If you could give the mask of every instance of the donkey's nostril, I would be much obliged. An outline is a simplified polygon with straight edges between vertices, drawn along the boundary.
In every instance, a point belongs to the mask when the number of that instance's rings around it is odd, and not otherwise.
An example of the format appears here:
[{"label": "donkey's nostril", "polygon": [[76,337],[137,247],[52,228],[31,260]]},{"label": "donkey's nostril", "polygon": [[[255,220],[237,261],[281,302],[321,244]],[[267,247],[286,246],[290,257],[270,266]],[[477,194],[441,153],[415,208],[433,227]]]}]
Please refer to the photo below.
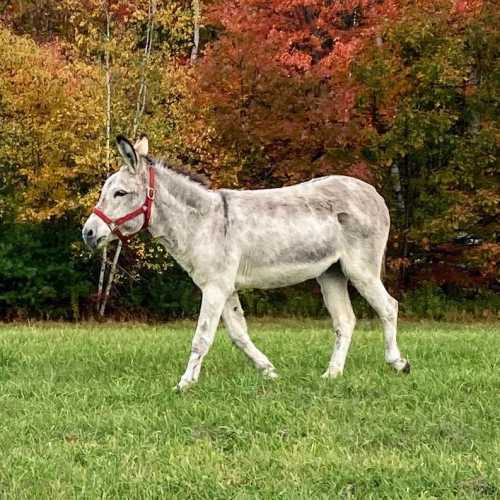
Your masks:
[{"label": "donkey's nostril", "polygon": [[94,233],[93,229],[88,229],[86,232],[86,237],[88,238],[92,238],[94,234]]}]

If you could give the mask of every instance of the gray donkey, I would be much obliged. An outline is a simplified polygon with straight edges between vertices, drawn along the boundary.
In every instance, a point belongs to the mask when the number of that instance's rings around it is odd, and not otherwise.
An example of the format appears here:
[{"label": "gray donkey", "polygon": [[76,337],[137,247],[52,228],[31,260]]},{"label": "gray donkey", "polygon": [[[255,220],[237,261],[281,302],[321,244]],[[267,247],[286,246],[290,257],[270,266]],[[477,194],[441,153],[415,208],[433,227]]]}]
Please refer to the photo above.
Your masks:
[{"label": "gray donkey", "polygon": [[173,257],[187,272],[202,292],[202,304],[186,370],[176,388],[181,391],[198,381],[203,359],[211,347],[221,315],[231,339],[267,377],[278,377],[275,367],[250,339],[237,291],[246,288],[272,288],[292,285],[314,278],[319,282],[326,307],[331,315],[336,338],[332,357],[323,378],[333,378],[342,374],[355,323],[355,319],[348,293],[348,279],[376,311],[382,321],[385,337],[385,360],[398,372],[409,373],[410,365],[401,355],[396,341],[398,304],[387,292],[381,280],[381,272],[390,224],[388,209],[383,199],[372,186],[355,178],[334,175],[283,188],[255,190],[210,190],[189,178],[148,157],[148,140],[144,137],[133,146],[124,137],[118,136],[116,145],[125,164],[106,180],[97,206],[83,227],[83,238],[90,247],[98,248],[117,238],[127,239],[145,227],[161,242]]}]

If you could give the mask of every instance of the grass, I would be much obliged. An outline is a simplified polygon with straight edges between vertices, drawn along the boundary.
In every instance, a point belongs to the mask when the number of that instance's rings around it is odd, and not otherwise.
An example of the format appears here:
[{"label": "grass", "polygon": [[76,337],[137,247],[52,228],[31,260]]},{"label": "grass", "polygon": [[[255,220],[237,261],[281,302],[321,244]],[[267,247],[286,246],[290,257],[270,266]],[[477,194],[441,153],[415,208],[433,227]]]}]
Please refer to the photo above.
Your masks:
[{"label": "grass", "polygon": [[500,498],[500,330],[496,325],[402,324],[399,344],[415,368],[409,376],[396,376],[384,365],[381,332],[376,323],[362,323],[356,331],[344,378],[326,382],[319,378],[330,356],[332,338],[327,321],[251,321],[252,337],[275,364],[282,377],[276,381],[264,381],[220,332],[205,363],[199,385],[184,395],[171,391],[182,373],[190,345],[192,323],[176,323],[159,326],[128,325],[80,325],[0,326],[0,497],[12,499],[129,498],[177,498],[181,499],[322,498]]}]

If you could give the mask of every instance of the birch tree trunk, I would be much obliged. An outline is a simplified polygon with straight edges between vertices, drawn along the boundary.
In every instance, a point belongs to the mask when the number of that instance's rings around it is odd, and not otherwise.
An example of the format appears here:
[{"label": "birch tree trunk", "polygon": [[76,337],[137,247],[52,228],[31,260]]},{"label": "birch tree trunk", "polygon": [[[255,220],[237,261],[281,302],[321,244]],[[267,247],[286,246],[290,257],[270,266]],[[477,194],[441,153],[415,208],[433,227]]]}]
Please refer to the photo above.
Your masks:
[{"label": "birch tree trunk", "polygon": [[132,137],[135,139],[141,119],[145,109],[147,90],[147,71],[149,66],[149,62],[152,49],[154,30],[154,16],[156,12],[156,0],[150,0],[148,7],[148,24],[146,34],[146,41],[143,56],[141,63],[141,69],[139,89],[136,105],[136,109],[133,122]]},{"label": "birch tree trunk", "polygon": [[121,240],[119,240],[117,246],[111,267],[109,276],[108,281],[104,295],[100,308],[99,313],[101,317],[104,316],[105,310],[110,293],[112,284],[114,277],[119,257],[123,244]]},{"label": "birch tree trunk", "polygon": [[[109,0],[104,0],[103,5],[106,19],[105,38],[104,64],[105,70],[106,104],[106,175],[109,175],[111,166],[111,78],[110,53],[111,25],[111,21],[109,5]],[[96,307],[98,312],[102,311],[101,315],[103,315],[107,298],[103,297],[103,292],[107,258],[107,248],[104,246],[103,251],[98,285],[97,302]]]},{"label": "birch tree trunk", "polygon": [[193,46],[191,54],[191,63],[194,63],[198,56],[199,46],[199,34],[201,11],[201,7],[200,0],[192,0],[193,18],[194,25],[193,38]]},{"label": "birch tree trunk", "polygon": [[105,71],[106,93],[106,165],[107,175],[109,175],[110,170],[111,152],[110,148],[111,130],[111,78],[110,55],[110,27],[111,21],[110,17],[109,0],[104,0],[104,4],[106,19],[106,33],[105,38],[106,42],[105,47]]}]

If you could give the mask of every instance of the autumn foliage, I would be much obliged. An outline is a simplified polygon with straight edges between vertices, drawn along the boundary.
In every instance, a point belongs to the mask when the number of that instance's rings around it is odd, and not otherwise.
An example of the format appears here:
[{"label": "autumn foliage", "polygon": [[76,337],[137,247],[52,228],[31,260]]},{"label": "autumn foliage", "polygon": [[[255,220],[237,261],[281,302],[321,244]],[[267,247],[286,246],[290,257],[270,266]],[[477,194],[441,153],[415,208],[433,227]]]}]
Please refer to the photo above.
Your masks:
[{"label": "autumn foliage", "polygon": [[[207,175],[215,187],[252,188],[277,187],[328,174],[352,175],[372,183],[383,193],[391,210],[393,225],[388,253],[388,280],[397,296],[425,286],[472,296],[498,290],[499,172],[499,10],[492,0],[246,0],[213,0],[202,3],[201,43],[199,57],[191,63],[193,16],[191,1],[67,0],[11,1],[0,5],[0,219],[5,223],[62,224],[77,227],[93,205],[105,175],[106,121],[105,53],[111,57],[111,134],[132,132],[142,77],[148,88],[138,131],[147,133],[155,153],[174,158]],[[151,58],[145,62],[144,53],[152,4],[154,8]],[[76,233],[66,241],[76,258],[84,255]],[[107,40],[105,6],[111,19],[111,34]]]},{"label": "autumn foliage", "polygon": [[212,5],[206,18],[221,30],[220,39],[206,48],[204,60],[194,70],[189,106],[194,116],[185,123],[187,143],[200,153],[200,160],[220,170],[225,183],[261,186],[293,183],[310,177],[336,173],[351,173],[369,179],[373,177],[360,153],[365,138],[360,126],[360,117],[356,116],[356,97],[359,85],[351,75],[351,64],[366,47],[375,44],[384,25],[399,13],[393,2],[366,1],[362,2],[287,1],[281,0],[271,2],[256,0],[247,2],[220,2]]}]

